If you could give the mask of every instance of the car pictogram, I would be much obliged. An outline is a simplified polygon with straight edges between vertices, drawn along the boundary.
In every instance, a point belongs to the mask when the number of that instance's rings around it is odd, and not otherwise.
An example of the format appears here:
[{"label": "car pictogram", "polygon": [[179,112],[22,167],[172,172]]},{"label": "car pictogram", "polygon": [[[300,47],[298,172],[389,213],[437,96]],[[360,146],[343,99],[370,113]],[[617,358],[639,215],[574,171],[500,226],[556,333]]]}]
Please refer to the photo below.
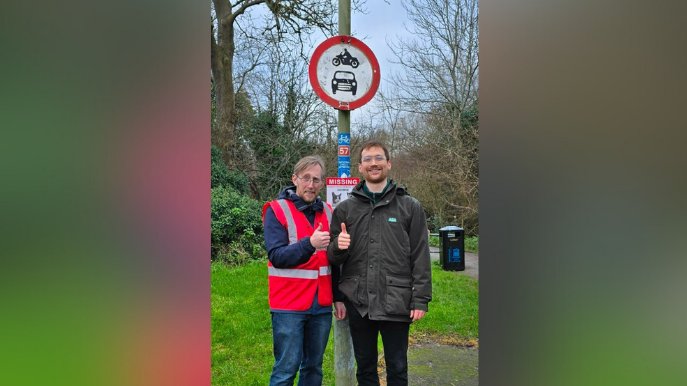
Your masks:
[{"label": "car pictogram", "polygon": [[336,71],[332,80],[332,92],[334,95],[338,91],[349,91],[353,93],[351,94],[355,97],[357,89],[357,82],[355,78],[355,74],[353,72],[345,71]]}]

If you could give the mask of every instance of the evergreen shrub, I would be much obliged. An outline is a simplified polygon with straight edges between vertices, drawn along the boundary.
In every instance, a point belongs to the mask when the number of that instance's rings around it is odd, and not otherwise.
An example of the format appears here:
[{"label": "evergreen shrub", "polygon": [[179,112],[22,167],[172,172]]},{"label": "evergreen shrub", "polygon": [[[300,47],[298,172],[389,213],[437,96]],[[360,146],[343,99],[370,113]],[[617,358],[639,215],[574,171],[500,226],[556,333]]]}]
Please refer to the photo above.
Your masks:
[{"label": "evergreen shrub", "polygon": [[211,188],[214,188],[222,186],[227,187],[232,187],[239,193],[245,195],[249,194],[249,179],[245,174],[239,171],[228,169],[221,156],[221,152],[217,147],[213,146],[211,148]]},{"label": "evergreen shrub", "polygon": [[265,257],[264,242],[262,223],[262,204],[255,200],[241,194],[231,187],[219,186],[211,190],[211,260],[224,262],[233,265],[239,265],[253,259],[259,259]]}]

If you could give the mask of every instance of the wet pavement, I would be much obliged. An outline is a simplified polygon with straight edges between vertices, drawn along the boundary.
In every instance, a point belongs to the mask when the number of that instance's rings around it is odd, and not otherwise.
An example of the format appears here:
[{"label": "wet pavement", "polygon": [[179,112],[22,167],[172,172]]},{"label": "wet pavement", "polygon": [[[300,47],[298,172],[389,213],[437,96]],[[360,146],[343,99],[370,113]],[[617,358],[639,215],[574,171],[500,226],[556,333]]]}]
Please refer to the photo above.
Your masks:
[{"label": "wet pavement", "polygon": [[[478,348],[428,342],[420,343],[418,342],[410,345],[408,352],[408,379],[409,385],[436,386],[478,386]],[[478,279],[479,273],[478,265],[479,261],[478,254],[470,252],[465,252],[465,270],[456,272]],[[433,261],[439,260],[439,248],[430,247],[430,256]],[[380,382],[382,386],[386,385],[385,373],[381,373]]]},{"label": "wet pavement", "polygon": [[466,386],[478,386],[478,349],[471,347],[463,347],[441,344],[422,344],[424,345],[411,347],[408,352],[408,379],[409,385]]}]

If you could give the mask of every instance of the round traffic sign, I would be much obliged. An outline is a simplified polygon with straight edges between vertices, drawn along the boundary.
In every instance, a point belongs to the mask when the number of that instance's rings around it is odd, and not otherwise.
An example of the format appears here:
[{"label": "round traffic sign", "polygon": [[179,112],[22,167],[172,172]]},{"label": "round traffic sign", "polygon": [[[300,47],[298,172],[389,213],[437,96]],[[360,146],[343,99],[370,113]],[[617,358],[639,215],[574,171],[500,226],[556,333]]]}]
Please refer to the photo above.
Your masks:
[{"label": "round traffic sign", "polygon": [[360,107],[369,102],[377,91],[380,81],[379,63],[370,49],[361,41],[353,37],[344,35],[338,35],[324,41],[315,50],[309,64],[309,74],[310,82],[316,94],[326,103],[339,110],[351,110]]}]

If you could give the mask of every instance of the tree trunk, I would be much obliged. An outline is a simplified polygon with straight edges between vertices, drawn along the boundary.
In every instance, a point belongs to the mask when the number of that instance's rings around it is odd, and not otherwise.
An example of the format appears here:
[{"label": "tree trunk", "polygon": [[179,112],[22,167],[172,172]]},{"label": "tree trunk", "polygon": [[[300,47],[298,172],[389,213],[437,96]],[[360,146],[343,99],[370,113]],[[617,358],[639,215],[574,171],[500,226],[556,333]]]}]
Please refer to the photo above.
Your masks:
[{"label": "tree trunk", "polygon": [[214,24],[212,25],[211,42],[211,69],[213,78],[215,82],[217,128],[217,134],[213,139],[213,143],[222,151],[226,161],[230,163],[235,157],[237,140],[235,124],[236,120],[236,99],[233,81],[233,64],[235,47],[234,38],[234,19],[228,2],[220,0],[214,0],[217,19],[217,37],[215,37]]}]

